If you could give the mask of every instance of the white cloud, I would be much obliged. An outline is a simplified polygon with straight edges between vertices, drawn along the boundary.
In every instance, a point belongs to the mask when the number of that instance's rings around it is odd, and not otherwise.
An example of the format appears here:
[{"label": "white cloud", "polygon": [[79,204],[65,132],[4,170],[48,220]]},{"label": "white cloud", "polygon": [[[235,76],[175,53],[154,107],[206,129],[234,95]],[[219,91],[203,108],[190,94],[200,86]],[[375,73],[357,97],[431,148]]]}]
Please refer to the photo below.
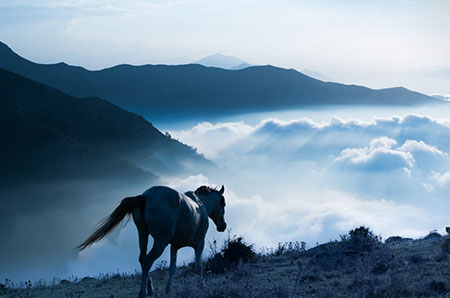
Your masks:
[{"label": "white cloud", "polygon": [[[335,238],[360,225],[365,225],[385,238],[394,235],[409,237],[421,237],[429,231],[448,225],[448,214],[450,207],[447,197],[450,184],[449,158],[450,142],[442,136],[450,135],[448,121],[413,115],[402,117],[378,118],[368,122],[335,118],[325,123],[318,123],[308,119],[286,121],[267,119],[252,126],[243,122],[217,123],[201,123],[188,130],[170,132],[173,136],[197,148],[225,168],[224,172],[166,179],[165,183],[181,191],[193,190],[204,184],[215,186],[225,185],[226,211],[226,220],[233,234],[243,235],[248,242],[255,244],[257,248],[276,246],[279,241],[306,241],[309,246]],[[117,263],[122,268],[139,268],[138,259],[137,236],[132,222],[119,233],[116,240],[107,239],[80,256],[78,262],[70,265],[72,272],[79,273],[114,271]],[[217,232],[212,221],[207,239],[225,239],[226,235]],[[192,251],[188,249],[179,256],[180,263],[192,260]],[[106,258],[118,260],[114,266],[105,262]],[[168,260],[167,251],[161,259]]]},{"label": "white cloud", "polygon": [[432,179],[437,183],[440,185],[445,185],[450,182],[450,172],[446,172],[443,174],[438,173],[434,172],[432,176]]},{"label": "white cloud", "polygon": [[[325,191],[320,194],[308,195],[299,193],[298,197],[292,194],[281,194],[276,200],[258,195],[247,198],[239,198],[233,193],[227,210],[229,225],[235,233],[243,235],[258,246],[274,246],[280,241],[306,241],[310,246],[316,241],[322,242],[337,238],[339,234],[342,234],[359,225],[365,225],[371,227],[376,233],[386,237],[393,235],[412,236],[416,237],[425,234],[433,225],[433,217],[423,210],[412,206],[399,204],[389,200],[362,200],[338,191]],[[402,224],[407,221],[408,225]]]},{"label": "white cloud", "polygon": [[[207,148],[208,155],[231,173],[225,177],[238,193],[245,193],[246,198],[260,194],[262,198],[270,197],[277,198],[300,190],[313,196],[324,191],[340,191],[359,199],[378,201],[382,199],[411,206],[419,206],[425,210],[444,205],[445,199],[442,191],[438,191],[438,176],[431,173],[446,173],[450,165],[450,138],[450,123],[448,119],[439,119],[411,114],[403,117],[395,116],[363,121],[356,119],[347,120],[335,117],[326,122],[316,122],[306,118],[288,121],[271,118],[254,125],[238,122],[201,125],[181,132],[173,131],[171,133],[186,143],[194,145],[202,152],[202,148]],[[216,132],[219,140],[215,141],[214,136]]]},{"label": "white cloud", "polygon": [[414,159],[412,154],[408,152],[403,152],[398,150],[394,150],[384,147],[379,147],[371,150],[373,148],[362,148],[346,149],[342,152],[340,157],[336,159],[336,162],[342,162],[347,161],[356,168],[372,171],[384,171],[392,169],[402,168],[406,167],[411,169],[414,165]]},{"label": "white cloud", "polygon": [[188,130],[173,131],[169,132],[175,137],[189,144],[193,145],[203,154],[208,158],[215,159],[220,158],[220,154],[225,151],[226,148],[232,144],[244,139],[248,136],[256,129],[251,126],[243,123],[245,122],[233,122],[212,124],[208,122],[204,122],[196,125],[192,128]]},{"label": "white cloud", "polygon": [[201,174],[197,175],[191,176],[186,177],[178,178],[177,177],[165,178],[164,184],[165,184],[182,192],[192,191],[196,190],[199,186],[204,185],[210,185],[209,180],[205,175]]}]

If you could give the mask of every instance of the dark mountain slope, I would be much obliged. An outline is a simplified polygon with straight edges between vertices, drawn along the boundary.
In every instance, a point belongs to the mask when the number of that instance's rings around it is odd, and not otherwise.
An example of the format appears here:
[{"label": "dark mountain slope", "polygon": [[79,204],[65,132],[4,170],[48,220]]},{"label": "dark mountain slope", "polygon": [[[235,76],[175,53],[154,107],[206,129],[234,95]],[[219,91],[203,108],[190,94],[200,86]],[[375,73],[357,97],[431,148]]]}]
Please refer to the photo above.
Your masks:
[{"label": "dark mountain slope", "polygon": [[248,110],[279,109],[309,105],[336,104],[406,105],[413,104],[421,104],[439,101],[425,95],[402,88],[394,88],[375,90],[364,87],[319,81],[292,69],[286,69],[269,66],[256,66],[238,70],[229,70],[192,64],[171,66],[165,65],[146,65],[142,66],[120,65],[98,71],[92,71],[62,63],[47,65],[33,63],[17,55],[5,45],[0,43],[0,66],[11,71],[56,88],[76,97],[98,96],[118,105],[135,111],[162,112],[169,114],[195,113],[203,111],[220,113],[230,111]]},{"label": "dark mountain slope", "polygon": [[208,161],[197,154],[193,149],[165,136],[140,116],[125,111],[101,99],[92,97],[83,99],[74,98],[55,89],[32,81],[0,68],[0,137],[2,141],[0,156],[2,166],[1,177],[7,179],[33,177],[54,177],[63,178],[83,176],[117,177],[144,176],[153,175],[143,172],[164,173],[189,170],[189,165],[211,165]]}]

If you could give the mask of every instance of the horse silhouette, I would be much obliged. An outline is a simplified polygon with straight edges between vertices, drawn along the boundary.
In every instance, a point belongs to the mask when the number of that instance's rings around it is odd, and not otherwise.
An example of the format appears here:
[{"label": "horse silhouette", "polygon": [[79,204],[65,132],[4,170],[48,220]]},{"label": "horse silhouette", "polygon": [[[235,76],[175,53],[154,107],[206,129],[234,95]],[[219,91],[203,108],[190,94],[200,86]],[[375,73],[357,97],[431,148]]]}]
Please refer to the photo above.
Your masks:
[{"label": "horse silhouette", "polygon": [[[139,260],[142,270],[142,279],[139,297],[153,294],[154,290],[149,272],[153,263],[162,253],[167,245],[171,243],[169,276],[165,292],[169,294],[173,275],[176,269],[177,250],[187,246],[195,249],[195,265],[199,275],[199,283],[203,286],[201,255],[204,248],[205,236],[209,225],[208,216],[212,219],[220,233],[226,230],[224,215],[225,211],[224,186],[219,190],[214,189],[207,186],[200,186],[197,190],[184,193],[179,192],[171,188],[163,186],[156,186],[147,190],[141,195],[124,198],[118,207],[106,218],[100,224],[99,228],[94,232],[81,244],[76,248],[83,250],[104,237],[109,233],[123,220],[125,216],[131,214],[138,230],[140,253]],[[147,254],[148,234],[153,236],[154,242],[152,249]]]}]

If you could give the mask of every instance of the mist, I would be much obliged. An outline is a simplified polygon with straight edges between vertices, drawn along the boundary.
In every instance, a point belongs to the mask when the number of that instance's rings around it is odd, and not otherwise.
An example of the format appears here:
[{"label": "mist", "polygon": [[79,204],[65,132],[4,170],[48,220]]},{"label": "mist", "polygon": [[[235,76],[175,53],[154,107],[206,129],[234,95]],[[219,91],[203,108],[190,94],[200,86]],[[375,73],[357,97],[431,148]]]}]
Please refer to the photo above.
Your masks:
[{"label": "mist", "polygon": [[333,112],[329,110],[310,112],[316,120],[309,118],[288,118],[295,113],[281,114],[281,118],[265,118],[267,114],[260,114],[259,122],[253,114],[248,120],[198,123],[189,129],[169,130],[173,136],[196,147],[198,151],[224,168],[224,174],[211,179],[213,183],[227,185],[227,218],[234,233],[242,235],[258,247],[275,245],[281,241],[306,241],[309,246],[333,239],[359,225],[369,226],[377,234],[385,238],[394,235],[406,237],[420,237],[435,229],[441,231],[449,223],[447,217],[450,207],[447,195],[449,188],[450,143],[447,137],[450,132],[450,120],[439,116],[449,107],[444,106],[437,108],[427,107],[430,116],[411,113],[410,109],[405,109],[403,116],[393,116],[389,108],[382,111],[384,116],[375,116],[380,110],[367,108],[361,114],[359,109],[348,109],[337,112],[341,114],[352,114],[352,117],[343,118],[332,116]]},{"label": "mist", "polygon": [[[98,222],[112,211],[121,199],[132,194],[138,194],[145,190],[145,182],[137,183],[132,179],[128,182],[121,180],[93,180],[86,180],[51,181],[32,184],[18,185],[1,191],[2,205],[0,212],[0,221],[3,231],[0,236],[0,280],[7,278],[15,282],[34,281],[43,279],[50,282],[54,277],[62,279],[70,277],[72,273],[68,264],[78,259],[78,251],[74,248],[83,241],[93,229]],[[118,236],[117,232],[112,234],[108,241],[114,241]],[[147,181],[152,184],[156,181]]]},{"label": "mist", "polygon": [[[240,235],[258,251],[264,247],[276,247],[279,241],[305,241],[308,247],[334,239],[360,225],[365,225],[384,238],[395,235],[406,237],[421,237],[435,229],[442,232],[449,223],[450,202],[447,195],[450,189],[450,119],[443,117],[449,108],[445,105],[418,108],[414,114],[411,108],[372,108],[322,109],[259,113],[217,118],[170,120],[157,124],[182,142],[192,146],[218,166],[215,172],[200,171],[195,175],[162,176],[158,181],[135,182],[119,180],[89,181],[71,181],[35,185],[2,191],[6,208],[1,209],[1,223],[5,230],[0,241],[5,244],[0,247],[0,279],[8,278],[17,281],[92,276],[109,273],[140,271],[137,233],[133,222],[125,222],[110,235],[82,252],[73,249],[90,234],[101,219],[110,214],[123,197],[140,194],[155,184],[167,185],[182,191],[195,190],[199,185],[225,186],[226,210],[225,216],[231,235]],[[218,233],[211,220],[206,243],[216,240],[220,243],[227,237],[227,233]],[[186,248],[179,251],[178,266],[193,261],[193,249]],[[167,249],[153,267],[160,266],[169,259]],[[203,256],[207,258],[209,251],[207,243]]]}]

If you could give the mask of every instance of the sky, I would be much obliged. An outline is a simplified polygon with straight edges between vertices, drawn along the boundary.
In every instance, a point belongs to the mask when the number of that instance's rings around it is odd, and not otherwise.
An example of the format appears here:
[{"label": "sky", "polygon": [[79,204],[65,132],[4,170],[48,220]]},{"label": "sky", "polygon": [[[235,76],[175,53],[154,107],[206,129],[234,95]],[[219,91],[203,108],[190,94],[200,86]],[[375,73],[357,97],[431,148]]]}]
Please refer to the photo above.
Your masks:
[{"label": "sky", "polygon": [[238,57],[252,64],[268,64],[300,70],[307,68],[319,72],[336,81],[352,84],[360,84],[375,88],[402,86],[428,94],[450,94],[450,2],[445,0],[382,0],[338,1],[324,0],[318,1],[286,0],[276,1],[230,0],[226,1],[206,0],[186,0],[172,1],[150,0],[62,0],[0,0],[0,39],[25,58],[42,63],[66,62],[70,64],[83,66],[89,69],[99,69],[123,63],[138,64],[173,64],[188,63],[217,52]]}]

